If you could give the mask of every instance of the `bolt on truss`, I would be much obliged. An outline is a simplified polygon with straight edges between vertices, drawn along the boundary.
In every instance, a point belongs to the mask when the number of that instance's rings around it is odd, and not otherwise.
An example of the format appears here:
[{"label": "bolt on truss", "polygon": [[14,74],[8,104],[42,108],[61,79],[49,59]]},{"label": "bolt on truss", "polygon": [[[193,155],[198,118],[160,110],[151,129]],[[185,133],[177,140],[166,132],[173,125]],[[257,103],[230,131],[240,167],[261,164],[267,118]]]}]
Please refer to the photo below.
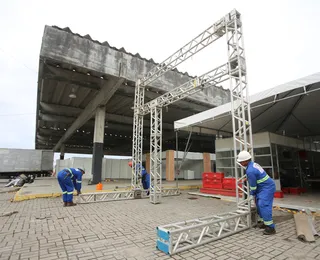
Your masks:
[{"label": "bolt on truss", "polygon": [[[149,190],[143,190],[135,189],[137,190],[124,191],[104,192],[100,192],[86,193],[78,195],[77,199],[77,203],[82,204],[86,203],[101,202],[116,201],[123,200],[127,200],[140,198],[145,199],[143,198],[147,198],[151,197],[148,194]],[[169,188],[165,189],[161,189],[161,196],[163,197],[180,195],[180,190],[176,188]]]},{"label": "bolt on truss", "polygon": [[[228,50],[228,60],[230,85],[231,103],[232,126],[233,130],[234,151],[234,161],[236,184],[236,193],[238,209],[250,211],[251,208],[248,183],[246,180],[246,176],[242,167],[239,175],[239,171],[237,159],[238,149],[241,151],[246,150],[250,152],[253,159],[251,117],[251,116],[246,73],[247,75],[242,27],[241,16],[239,12],[234,11],[230,20],[226,24],[226,34]],[[239,198],[239,194],[240,190],[245,195]]]},{"label": "bolt on truss", "polygon": [[157,248],[167,254],[171,255],[217,240],[234,234],[250,228],[250,212],[246,211],[237,210],[233,212],[224,213],[207,217],[185,221],[157,227]]},{"label": "bolt on truss", "polygon": [[143,116],[140,111],[144,104],[144,100],[145,88],[140,85],[139,79],[136,83],[134,101],[134,110],[133,129],[133,133],[132,144],[133,142],[132,151],[132,165],[131,188],[134,189],[141,189],[141,182],[140,180],[142,168],[142,164],[143,142]]}]

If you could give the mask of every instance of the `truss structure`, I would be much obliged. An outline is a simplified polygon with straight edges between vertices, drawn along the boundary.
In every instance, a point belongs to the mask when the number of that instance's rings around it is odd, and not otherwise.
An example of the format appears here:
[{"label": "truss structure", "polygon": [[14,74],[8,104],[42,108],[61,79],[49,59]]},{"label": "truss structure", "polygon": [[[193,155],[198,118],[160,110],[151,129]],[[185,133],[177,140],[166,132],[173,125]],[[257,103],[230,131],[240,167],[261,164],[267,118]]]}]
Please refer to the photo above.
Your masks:
[{"label": "truss structure", "polygon": [[157,228],[157,248],[167,254],[172,255],[204,244],[210,242],[226,237],[247,229],[250,228],[251,218],[249,211],[236,210],[236,211],[211,216],[202,218],[185,221],[162,226]]},{"label": "truss structure", "polygon": [[[81,204],[99,202],[118,201],[122,200],[139,199],[149,198],[148,192],[150,191],[146,190],[142,190],[137,189],[133,190],[127,191],[103,192],[100,192],[86,193],[78,195],[77,199],[77,203]],[[180,190],[176,188],[170,188],[166,189],[161,190],[161,196],[163,197],[172,196],[176,196],[180,195]]]},{"label": "truss structure", "polygon": [[[242,25],[240,13],[239,14],[236,10],[227,22],[226,20],[226,34],[228,50],[228,60],[231,102],[231,109],[233,133],[234,149],[234,160],[236,184],[236,193],[238,208],[243,210],[250,211],[251,208],[250,203],[249,188],[243,168],[241,166],[240,175],[236,158],[237,158],[238,151],[246,150],[250,152],[253,159],[251,116],[249,98],[248,87],[247,89],[246,65],[243,36],[242,29]],[[239,191],[243,192],[244,196],[239,199]]]},{"label": "truss structure", "polygon": [[139,80],[136,85],[134,107],[134,123],[132,156],[133,160],[132,184],[132,188],[136,188],[138,185],[136,181],[136,176],[142,173],[135,166],[141,163],[143,143],[143,116],[151,112],[151,120],[156,123],[151,124],[151,138],[150,146],[151,154],[150,158],[152,166],[151,181],[151,194],[150,199],[151,203],[159,203],[162,198],[155,193],[161,189],[161,181],[162,171],[161,167],[157,166],[159,161],[161,161],[161,149],[161,145],[156,144],[160,139],[160,137],[155,137],[155,131],[162,135],[161,123],[158,121],[161,108],[195,93],[206,87],[214,86],[225,80],[230,73],[228,70],[228,64],[223,65],[178,87],[162,96],[150,102],[145,107],[144,102],[144,88],[166,72],[174,69],[180,64],[191,57],[198,52],[226,34],[226,23],[232,21],[237,11],[233,11],[215,23],[172,55],[171,56],[148,72],[146,76]]},{"label": "truss structure", "polygon": [[[231,108],[234,143],[234,161],[236,184],[237,210],[233,212],[161,226],[157,228],[157,248],[162,251],[170,255],[231,235],[249,228],[257,222],[256,209],[251,207],[251,203],[249,193],[249,188],[244,171],[238,164],[236,159],[238,151],[245,150],[249,151],[253,157],[251,118],[246,75],[246,64],[242,29],[241,14],[234,9],[212,26],[212,37],[216,39],[226,34],[228,50],[228,62],[205,74],[192,80],[153,100],[141,107],[140,113],[145,115],[155,110],[173,103],[207,87],[215,86],[224,81],[229,80],[230,84],[231,100]],[[144,86],[148,84],[164,73],[194,54],[197,52],[185,49],[187,45],[192,49],[193,44],[197,37],[165,61],[150,71],[142,81]],[[152,153],[151,160],[156,161],[161,157],[156,153]],[[159,172],[154,171],[152,176],[161,176],[161,166]],[[162,185],[156,182],[156,178],[153,179],[152,185]],[[152,151],[155,141],[151,140],[151,151]],[[201,49],[207,46],[201,43]],[[152,123],[152,134],[155,127]],[[239,193],[243,194],[240,199]],[[208,33],[207,29],[204,33]],[[214,41],[207,41],[210,43]]]}]

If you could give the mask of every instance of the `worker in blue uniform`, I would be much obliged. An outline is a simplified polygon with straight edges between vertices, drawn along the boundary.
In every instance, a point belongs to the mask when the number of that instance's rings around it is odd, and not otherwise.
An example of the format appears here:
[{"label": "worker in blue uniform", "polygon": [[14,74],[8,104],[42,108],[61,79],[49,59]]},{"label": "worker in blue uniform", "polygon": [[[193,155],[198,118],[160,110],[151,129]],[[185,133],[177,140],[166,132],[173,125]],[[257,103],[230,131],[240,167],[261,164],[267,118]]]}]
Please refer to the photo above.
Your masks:
[{"label": "worker in blue uniform", "polygon": [[[148,190],[150,187],[150,175],[142,165],[138,164],[136,166],[136,173],[137,175],[140,171],[141,173],[141,178],[143,189]],[[131,161],[128,163],[129,167],[133,168],[132,167],[132,161]],[[149,190],[147,194],[148,196],[149,194]]]},{"label": "worker in blue uniform", "polygon": [[275,225],[273,222],[272,213],[274,194],[276,189],[273,179],[269,177],[263,168],[258,164],[252,161],[250,153],[246,151],[241,151],[238,155],[237,161],[244,167],[246,167],[246,173],[247,179],[249,183],[250,189],[250,195],[255,196],[257,211],[259,219],[258,222],[258,228],[265,228],[263,233],[266,235],[271,235],[276,233],[275,229]]},{"label": "worker in blue uniform", "polygon": [[81,194],[82,180],[82,175],[86,172],[80,168],[66,168],[59,172],[57,176],[58,181],[60,186],[62,190],[64,206],[74,206],[77,204],[73,203],[73,192],[75,188],[77,192],[77,195]]}]

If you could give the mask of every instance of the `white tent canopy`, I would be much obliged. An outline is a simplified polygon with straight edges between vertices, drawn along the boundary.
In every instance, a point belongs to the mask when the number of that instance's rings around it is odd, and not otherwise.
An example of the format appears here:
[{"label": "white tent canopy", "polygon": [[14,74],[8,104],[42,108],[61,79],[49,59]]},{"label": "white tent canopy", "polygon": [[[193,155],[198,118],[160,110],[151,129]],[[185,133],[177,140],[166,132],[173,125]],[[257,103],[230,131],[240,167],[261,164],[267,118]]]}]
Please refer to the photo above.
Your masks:
[{"label": "white tent canopy", "polygon": [[[294,137],[310,137],[320,135],[320,90],[320,72],[309,76],[295,80],[261,92],[250,96],[252,124],[253,133],[267,131],[275,133],[283,134]],[[174,126],[175,130],[189,131],[228,136],[232,136],[231,106],[231,102],[223,105],[180,120],[174,122]]]}]

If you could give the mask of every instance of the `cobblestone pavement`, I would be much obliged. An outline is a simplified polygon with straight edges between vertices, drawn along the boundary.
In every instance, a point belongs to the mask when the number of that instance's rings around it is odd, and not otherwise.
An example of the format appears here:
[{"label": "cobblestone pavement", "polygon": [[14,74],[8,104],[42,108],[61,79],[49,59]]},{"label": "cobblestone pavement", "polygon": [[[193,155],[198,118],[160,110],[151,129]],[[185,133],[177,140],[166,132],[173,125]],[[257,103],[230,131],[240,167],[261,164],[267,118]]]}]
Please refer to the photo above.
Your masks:
[{"label": "cobblestone pavement", "polygon": [[[11,259],[44,259],[48,260],[61,259],[78,260],[101,259],[170,259],[170,257],[155,249],[156,235],[156,226],[232,210],[235,207],[233,203],[215,199],[200,197],[194,200],[187,199],[191,196],[185,193],[180,196],[163,198],[163,204],[153,205],[147,200],[122,201],[79,205],[67,208],[62,207],[61,198],[39,199],[13,203],[9,201],[13,194],[0,194],[0,213],[12,211],[18,211],[18,213],[8,216],[0,217],[0,260]],[[313,244],[303,243],[297,240],[293,218],[288,213],[280,212],[275,212],[277,224],[277,235],[268,237],[263,236],[261,230],[252,229],[232,236],[173,256],[172,259],[195,259],[199,260],[214,259],[220,260],[227,259],[266,259],[320,259],[320,238]],[[320,221],[318,220],[317,224],[319,231]]]}]

